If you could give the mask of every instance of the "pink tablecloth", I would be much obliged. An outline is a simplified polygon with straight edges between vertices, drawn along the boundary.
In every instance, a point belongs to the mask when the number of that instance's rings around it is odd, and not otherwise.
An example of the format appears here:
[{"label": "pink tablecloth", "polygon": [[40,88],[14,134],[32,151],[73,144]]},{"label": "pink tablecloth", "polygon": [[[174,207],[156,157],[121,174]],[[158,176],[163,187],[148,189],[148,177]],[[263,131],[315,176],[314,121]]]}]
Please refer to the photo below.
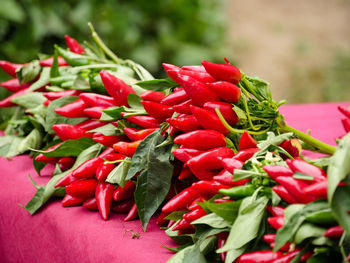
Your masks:
[{"label": "pink tablecloth", "polygon": [[[25,205],[35,193],[35,189],[31,184],[28,177],[29,173],[39,184],[44,184],[49,180],[48,176],[38,177],[32,167],[31,159],[25,155],[13,158],[12,162],[0,157],[1,174],[0,179],[0,261],[4,263],[13,262],[67,263],[74,262],[126,262],[130,263],[139,262],[165,262],[172,254],[160,245],[171,246],[175,245],[155,223],[155,218],[152,219],[145,234],[142,230],[139,221],[127,222],[122,221],[123,215],[112,215],[108,221],[102,221],[98,213],[88,211],[81,207],[63,208],[58,200],[51,202],[33,217],[18,204]],[[282,107],[281,111],[285,116],[288,124],[305,132],[310,129],[313,136],[328,143],[334,144],[334,138],[344,133],[340,120],[341,114],[336,110],[336,105],[346,105],[350,103],[329,103],[327,104],[291,105]],[[140,233],[140,239],[131,239],[132,231]]]}]

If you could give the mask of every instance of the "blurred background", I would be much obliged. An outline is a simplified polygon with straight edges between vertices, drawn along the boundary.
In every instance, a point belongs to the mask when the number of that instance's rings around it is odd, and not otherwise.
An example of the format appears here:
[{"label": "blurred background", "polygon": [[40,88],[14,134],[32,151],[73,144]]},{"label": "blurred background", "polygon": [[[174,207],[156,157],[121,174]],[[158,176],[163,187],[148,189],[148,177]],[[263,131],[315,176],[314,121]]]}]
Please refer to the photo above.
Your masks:
[{"label": "blurred background", "polygon": [[[87,0],[83,1],[67,0],[0,0],[0,59],[20,63],[35,59],[38,53],[52,54],[54,43],[65,46],[63,35],[68,34],[80,41],[88,39],[90,33],[86,23],[91,21],[102,38],[111,49],[122,58],[130,58],[143,65],[157,77],[163,77],[161,63],[166,62],[178,65],[199,64],[202,59],[223,63],[223,58],[226,57],[248,75],[256,75],[270,82],[274,98],[278,100],[287,99],[289,103],[303,103],[333,101],[350,101],[350,0],[315,0],[311,1],[299,0],[250,0],[246,1],[184,0]],[[0,80],[5,80],[6,76],[0,72]]]}]

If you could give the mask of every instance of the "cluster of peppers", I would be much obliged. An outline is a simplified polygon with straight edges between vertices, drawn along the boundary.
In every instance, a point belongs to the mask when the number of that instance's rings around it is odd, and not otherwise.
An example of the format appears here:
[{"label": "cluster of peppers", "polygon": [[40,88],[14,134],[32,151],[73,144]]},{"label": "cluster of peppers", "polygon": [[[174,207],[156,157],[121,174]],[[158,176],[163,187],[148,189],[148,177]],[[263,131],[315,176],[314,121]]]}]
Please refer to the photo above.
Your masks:
[{"label": "cluster of peppers", "polygon": [[[170,229],[173,236],[194,236],[197,230],[195,222],[214,213],[205,205],[209,202],[216,204],[240,204],[244,198],[256,198],[263,196],[280,201],[264,204],[264,215],[272,215],[265,220],[271,227],[269,232],[261,234],[261,239],[274,249],[276,234],[273,230],[282,229],[285,223],[285,209],[290,205],[300,204],[305,205],[321,199],[327,199],[327,175],[323,169],[300,158],[301,148],[298,138],[289,138],[277,143],[282,152],[264,152],[264,158],[269,155],[270,161],[260,160],[259,155],[262,150],[259,146],[259,136],[264,136],[267,131],[292,132],[311,145],[315,140],[287,126],[277,111],[278,105],[261,93],[254,91],[253,82],[226,60],[225,65],[203,61],[201,65],[179,67],[169,64],[162,64],[173,86],[167,93],[157,90],[140,90],[136,92],[133,87],[107,70],[111,65],[104,61],[104,65],[90,65],[86,68],[96,68],[106,93],[101,94],[72,88],[68,77],[64,82],[68,89],[48,89],[49,82],[33,90],[32,85],[40,79],[40,75],[26,81],[17,77],[24,65],[0,61],[0,67],[13,78],[0,84],[14,94],[0,101],[0,107],[16,106],[14,99],[32,91],[41,91],[46,100],[41,103],[45,108],[61,98],[74,97],[73,101],[56,108],[53,112],[67,119],[81,120],[74,124],[66,123],[56,123],[51,127],[54,132],[45,150],[35,156],[35,162],[55,164],[61,172],[67,172],[53,185],[57,189],[64,189],[63,207],[83,205],[88,210],[98,211],[103,219],[107,220],[111,210],[117,213],[127,213],[125,221],[137,218],[138,212],[134,197],[137,176],[126,181],[123,186],[110,183],[108,177],[120,163],[130,163],[141,142],[150,135],[160,129],[169,139],[166,143],[172,145],[174,171],[171,187],[156,223]],[[215,237],[216,260],[241,262],[290,262],[300,255],[298,260],[305,262],[314,255],[313,247],[303,247],[288,241],[275,251],[268,250],[240,253],[234,257],[228,256],[229,250],[224,248],[231,235],[228,228],[224,228],[207,237]],[[65,142],[77,140],[88,137],[101,146],[101,150],[94,156],[76,165],[77,158],[68,154],[53,157],[45,156],[60,148]],[[66,42],[70,52],[78,56],[73,61],[58,55],[38,61],[39,68],[63,68],[73,66],[84,67],[82,55],[87,54],[87,50],[71,37],[65,36]],[[345,231],[333,220],[322,222],[322,217],[331,217],[331,212],[327,210],[318,215],[314,214],[307,219],[311,222],[323,224],[329,227],[323,234],[325,238],[340,239]],[[348,108],[340,107],[340,111],[346,116],[342,121],[346,131],[350,130],[350,113]],[[103,113],[112,109],[120,110],[117,119],[106,120]],[[134,110],[129,98],[137,93],[142,109]],[[250,114],[249,110],[261,111],[264,105],[269,107],[269,117]],[[120,60],[101,43],[102,50],[117,64]],[[119,133],[105,134],[98,129],[112,125]],[[332,147],[316,142],[319,150],[329,153],[335,151]],[[64,83],[56,77],[56,85]],[[241,105],[247,112],[243,112],[236,105]],[[60,141],[52,145],[52,138]],[[237,175],[243,171],[244,176]],[[60,54],[66,55],[61,49]],[[250,97],[249,91],[255,98]]]}]

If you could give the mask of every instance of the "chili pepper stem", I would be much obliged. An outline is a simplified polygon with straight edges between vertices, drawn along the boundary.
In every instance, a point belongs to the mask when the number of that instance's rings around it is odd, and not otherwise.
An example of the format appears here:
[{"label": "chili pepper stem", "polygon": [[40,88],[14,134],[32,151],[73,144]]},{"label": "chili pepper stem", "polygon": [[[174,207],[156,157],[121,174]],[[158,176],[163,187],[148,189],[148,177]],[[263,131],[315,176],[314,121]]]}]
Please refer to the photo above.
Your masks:
[{"label": "chili pepper stem", "polygon": [[335,147],[328,144],[322,142],[313,137],[294,128],[286,124],[284,120],[283,116],[279,115],[276,119],[276,123],[277,123],[282,133],[293,132],[300,139],[306,143],[318,149],[320,151],[319,152],[331,155],[333,155],[336,149]]}]

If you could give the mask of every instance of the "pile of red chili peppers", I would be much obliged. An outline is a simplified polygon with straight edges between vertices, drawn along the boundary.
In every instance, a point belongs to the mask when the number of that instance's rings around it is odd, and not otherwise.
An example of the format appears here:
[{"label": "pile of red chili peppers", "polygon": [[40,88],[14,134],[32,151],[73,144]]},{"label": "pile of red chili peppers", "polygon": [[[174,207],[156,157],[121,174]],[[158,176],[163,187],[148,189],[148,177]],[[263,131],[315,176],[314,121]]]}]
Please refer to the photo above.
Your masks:
[{"label": "pile of red chili peppers", "polygon": [[[0,101],[0,107],[13,109],[12,117],[8,119],[2,144],[14,144],[2,155],[9,157],[28,151],[33,155],[35,168],[39,173],[48,162],[56,167],[48,185],[39,187],[37,193],[25,207],[32,215],[54,196],[61,196],[63,207],[80,206],[98,212],[105,221],[111,212],[126,213],[125,222],[139,217],[145,230],[149,218],[137,209],[158,215],[157,223],[167,229],[166,233],[182,246],[168,249],[177,252],[168,262],[185,262],[195,255],[201,262],[306,262],[349,261],[350,244],[348,216],[350,211],[339,202],[349,191],[347,182],[350,169],[342,156],[350,157],[350,135],[340,138],[338,150],[288,126],[278,111],[279,103],[272,100],[268,83],[260,79],[248,77],[225,59],[225,65],[202,60],[202,64],[179,67],[169,64],[162,64],[169,78],[156,80],[141,66],[129,60],[120,59],[106,47],[91,26],[94,43],[82,46],[73,38],[65,36],[68,49],[55,47],[55,55],[23,64],[16,64],[0,60],[0,68],[13,78],[0,84],[10,95]],[[316,150],[334,156],[311,160],[302,156],[302,145],[312,146]],[[345,117],[341,120],[347,133],[350,131],[350,108],[338,107]],[[145,179],[152,180],[151,191],[140,198],[141,186]],[[147,199],[161,201],[145,203]]]}]

